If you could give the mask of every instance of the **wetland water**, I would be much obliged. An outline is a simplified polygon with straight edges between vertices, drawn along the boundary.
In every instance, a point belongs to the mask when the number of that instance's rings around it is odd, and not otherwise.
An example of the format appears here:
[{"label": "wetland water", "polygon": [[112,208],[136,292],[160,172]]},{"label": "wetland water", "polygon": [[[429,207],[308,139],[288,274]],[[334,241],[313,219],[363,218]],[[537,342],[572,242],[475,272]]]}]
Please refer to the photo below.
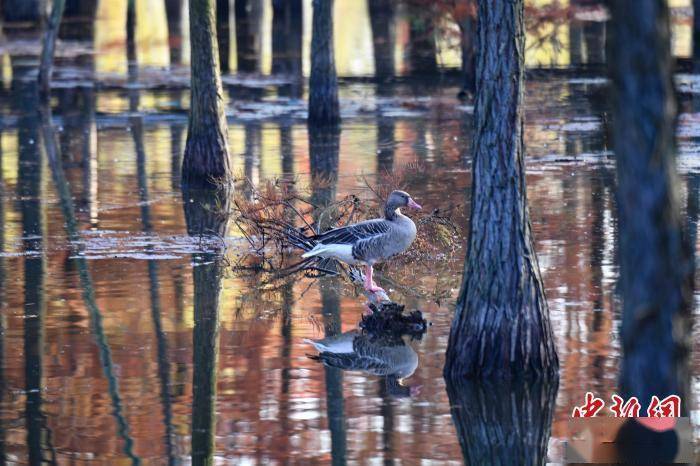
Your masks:
[{"label": "wetland water", "polygon": [[[355,329],[364,311],[364,300],[338,279],[296,279],[276,290],[260,290],[255,280],[212,265],[212,255],[221,250],[221,240],[189,236],[178,179],[186,131],[187,90],[153,89],[110,76],[94,87],[79,69],[58,66],[53,107],[59,159],[52,161],[30,83],[33,72],[15,57],[6,63],[0,99],[0,455],[8,463],[26,464],[41,459],[77,464],[140,461],[146,464],[189,463],[194,434],[197,446],[213,440],[215,461],[237,464],[414,464],[427,460],[442,464],[461,464],[462,456],[441,371],[450,323],[462,273],[463,249],[420,261],[378,268],[380,284],[409,309],[420,309],[432,324],[420,340],[405,339],[417,356],[418,366],[405,383],[420,390],[400,391],[379,376],[328,369],[306,356],[317,352],[303,340]],[[609,121],[605,79],[598,74],[546,73],[527,77],[525,132],[528,192],[534,232],[561,363],[561,375],[548,450],[550,460],[561,460],[570,412],[590,390],[607,401],[615,390],[619,355],[619,306],[615,299],[617,234],[614,161],[607,140]],[[380,173],[407,171],[404,188],[427,209],[449,209],[466,235],[469,214],[471,107],[457,103],[451,81],[420,85],[409,79],[388,87],[351,80],[341,83],[343,121],[337,156],[328,157],[325,174],[333,173],[323,195],[337,200],[349,194],[371,199],[366,183],[377,184]],[[272,80],[224,78],[229,117],[229,139],[235,172],[257,185],[282,177],[295,180],[301,191],[311,184],[313,165],[304,117],[306,101],[287,97]],[[679,74],[679,162],[685,218],[695,240],[700,196],[700,79]],[[97,63],[99,73],[122,72],[124,52],[111,50],[101,38]],[[214,293],[220,279],[222,290],[219,316],[197,316],[193,309]],[[182,83],[177,72],[139,69],[140,82]],[[225,235],[226,255],[232,260],[246,243],[233,224]],[[192,379],[214,381],[216,398],[200,397]],[[700,363],[693,361],[693,387],[697,396]],[[73,205],[74,222],[66,229],[67,204]],[[206,378],[207,367],[214,367],[216,378]]]}]

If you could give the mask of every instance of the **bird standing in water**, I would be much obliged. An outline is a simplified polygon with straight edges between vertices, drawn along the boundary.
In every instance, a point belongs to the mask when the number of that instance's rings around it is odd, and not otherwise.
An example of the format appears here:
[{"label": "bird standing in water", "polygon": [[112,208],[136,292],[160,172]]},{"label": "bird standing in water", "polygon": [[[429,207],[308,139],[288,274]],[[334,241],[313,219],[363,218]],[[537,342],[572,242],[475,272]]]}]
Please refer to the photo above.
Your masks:
[{"label": "bird standing in water", "polygon": [[303,258],[318,257],[335,259],[350,265],[365,265],[365,289],[371,292],[385,291],[373,282],[373,264],[386,260],[406,250],[413,242],[416,236],[416,226],[410,218],[402,214],[400,209],[405,206],[414,209],[421,209],[420,205],[415,202],[407,192],[395,190],[388,196],[385,206],[384,217],[365,221],[324,232],[311,238],[316,244],[312,249],[302,255]]}]

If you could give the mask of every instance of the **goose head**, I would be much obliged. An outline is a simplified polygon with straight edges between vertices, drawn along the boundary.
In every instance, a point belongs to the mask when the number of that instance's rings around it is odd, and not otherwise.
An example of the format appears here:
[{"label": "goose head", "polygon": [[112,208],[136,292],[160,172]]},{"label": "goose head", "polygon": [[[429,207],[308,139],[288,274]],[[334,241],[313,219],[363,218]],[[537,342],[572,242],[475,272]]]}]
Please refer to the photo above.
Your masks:
[{"label": "goose head", "polygon": [[385,214],[386,218],[391,220],[394,217],[397,210],[403,207],[407,207],[418,210],[422,208],[419,204],[414,201],[408,193],[398,190],[396,190],[391,192],[387,199],[385,209]]}]

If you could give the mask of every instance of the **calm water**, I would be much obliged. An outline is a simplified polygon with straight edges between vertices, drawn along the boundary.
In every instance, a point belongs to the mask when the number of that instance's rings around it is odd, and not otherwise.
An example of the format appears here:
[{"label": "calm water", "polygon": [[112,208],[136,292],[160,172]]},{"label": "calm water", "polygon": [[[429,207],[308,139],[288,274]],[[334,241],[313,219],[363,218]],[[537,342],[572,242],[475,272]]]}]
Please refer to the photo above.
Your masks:
[{"label": "calm water", "polygon": [[[308,356],[316,351],[302,340],[357,328],[365,303],[339,280],[298,279],[277,290],[260,291],[255,279],[212,268],[205,255],[219,246],[187,235],[178,171],[186,133],[187,90],[137,90],[103,80],[101,90],[93,89],[74,68],[59,69],[59,86],[52,102],[65,184],[56,178],[31,96],[31,74],[18,59],[5,68],[0,105],[0,456],[10,463],[25,464],[40,458],[78,464],[135,460],[153,464],[190,462],[195,369],[212,360],[216,368],[215,420],[211,429],[194,429],[196,434],[213,434],[216,461],[237,464],[418,464],[461,464],[462,457],[441,372],[451,318],[462,272],[463,248],[428,261],[405,262],[379,271],[394,300],[423,311],[432,325],[420,341],[408,341],[418,357],[418,367],[405,383],[421,390],[412,396],[396,396],[380,376],[326,369]],[[527,84],[525,141],[528,155],[528,191],[532,221],[562,367],[549,448],[549,459],[560,460],[568,415],[590,390],[607,400],[615,390],[619,352],[619,307],[615,299],[617,232],[614,193],[614,164],[606,137],[609,118],[603,77],[532,77]],[[369,200],[368,183],[379,183],[378,173],[399,173],[409,167],[404,186],[426,209],[450,208],[463,236],[468,228],[471,107],[455,102],[456,87],[400,84],[378,91],[373,84],[347,84],[340,89],[344,117],[333,194],[337,200],[350,193]],[[282,97],[275,85],[259,80],[228,87],[230,148],[236,173],[258,184],[282,176],[295,178],[301,189],[310,185],[309,139],[303,119],[305,101]],[[692,232],[696,230],[700,184],[700,77],[680,76],[679,160],[685,213]],[[205,294],[222,281],[219,340],[195,352],[195,271]],[[61,187],[75,210],[77,237],[66,233]],[[228,258],[235,258],[244,242],[234,225],[226,237]],[[142,81],[173,78],[153,68],[140,73]],[[700,363],[694,360],[694,387],[699,388]]]}]

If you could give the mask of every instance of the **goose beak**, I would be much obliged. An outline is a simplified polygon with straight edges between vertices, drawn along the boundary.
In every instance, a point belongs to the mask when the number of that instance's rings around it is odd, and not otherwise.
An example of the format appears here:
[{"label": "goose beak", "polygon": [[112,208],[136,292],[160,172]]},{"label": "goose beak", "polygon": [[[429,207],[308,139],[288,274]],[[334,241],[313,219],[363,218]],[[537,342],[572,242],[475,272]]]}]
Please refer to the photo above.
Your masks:
[{"label": "goose beak", "polygon": [[412,208],[413,209],[420,210],[423,208],[411,198],[409,198],[408,203],[408,207]]}]

